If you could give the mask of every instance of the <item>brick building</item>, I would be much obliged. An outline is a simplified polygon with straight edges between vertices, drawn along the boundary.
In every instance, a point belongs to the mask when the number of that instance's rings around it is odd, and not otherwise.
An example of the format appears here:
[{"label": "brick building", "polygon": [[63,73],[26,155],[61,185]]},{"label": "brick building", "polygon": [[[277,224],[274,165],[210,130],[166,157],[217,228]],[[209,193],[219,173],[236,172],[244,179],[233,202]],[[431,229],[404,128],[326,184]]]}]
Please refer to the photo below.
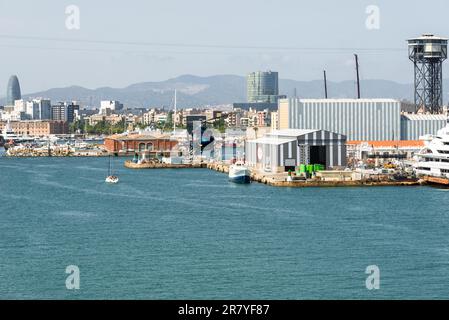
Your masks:
[{"label": "brick building", "polygon": [[[39,136],[60,135],[69,133],[69,127],[67,122],[63,121],[43,121],[36,120],[32,121],[13,121],[9,123],[13,131],[16,135],[35,136]],[[7,122],[0,122],[0,131],[4,132],[3,131],[6,126]]]},{"label": "brick building", "polygon": [[169,139],[171,138],[167,135],[149,134],[132,134],[130,135],[113,135],[105,138],[104,144],[107,151],[112,153],[129,154],[133,154],[136,152],[146,152],[151,155],[164,154],[169,154],[177,148],[178,141]]}]

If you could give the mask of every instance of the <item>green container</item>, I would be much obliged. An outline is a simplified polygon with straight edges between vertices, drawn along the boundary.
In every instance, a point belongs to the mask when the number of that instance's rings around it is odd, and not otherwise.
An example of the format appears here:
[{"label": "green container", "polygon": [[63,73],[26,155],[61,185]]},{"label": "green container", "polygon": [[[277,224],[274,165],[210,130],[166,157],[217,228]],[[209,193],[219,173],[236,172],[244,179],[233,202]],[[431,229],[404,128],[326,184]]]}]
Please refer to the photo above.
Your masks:
[{"label": "green container", "polygon": [[314,166],[312,165],[307,165],[306,167],[306,171],[311,174],[314,172]]},{"label": "green container", "polygon": [[306,171],[306,165],[302,164],[300,166],[300,173],[305,173]]},{"label": "green container", "polygon": [[324,167],[322,164],[315,164],[314,167],[314,171],[316,172],[320,171],[324,171],[325,168]]}]

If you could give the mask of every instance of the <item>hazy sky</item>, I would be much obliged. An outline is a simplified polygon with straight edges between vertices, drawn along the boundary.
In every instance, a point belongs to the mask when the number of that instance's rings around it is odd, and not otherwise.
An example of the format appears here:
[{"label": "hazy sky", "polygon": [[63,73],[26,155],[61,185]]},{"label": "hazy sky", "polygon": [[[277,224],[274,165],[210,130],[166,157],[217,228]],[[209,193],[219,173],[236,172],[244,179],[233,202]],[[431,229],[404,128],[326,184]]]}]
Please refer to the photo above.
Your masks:
[{"label": "hazy sky", "polygon": [[[323,67],[327,69],[329,80],[340,81],[354,79],[353,52],[359,53],[362,79],[387,79],[405,83],[413,80],[413,68],[407,57],[406,39],[426,32],[449,37],[448,0],[340,0],[311,1],[297,0],[129,0],[125,1],[87,0],[58,1],[52,0],[0,0],[0,96],[4,95],[7,80],[11,74],[18,74],[23,92],[29,93],[54,87],[77,85],[93,88],[106,86],[119,87],[142,81],[158,81],[184,74],[200,75],[231,74],[244,75],[250,71],[269,69],[279,71],[281,78],[300,80],[321,79]],[[78,5],[80,12],[80,30],[66,29],[66,8],[70,5]],[[366,8],[375,4],[380,10],[380,29],[369,30],[366,26]],[[445,77],[449,71],[446,64]],[[423,9],[426,4],[430,9]]]}]

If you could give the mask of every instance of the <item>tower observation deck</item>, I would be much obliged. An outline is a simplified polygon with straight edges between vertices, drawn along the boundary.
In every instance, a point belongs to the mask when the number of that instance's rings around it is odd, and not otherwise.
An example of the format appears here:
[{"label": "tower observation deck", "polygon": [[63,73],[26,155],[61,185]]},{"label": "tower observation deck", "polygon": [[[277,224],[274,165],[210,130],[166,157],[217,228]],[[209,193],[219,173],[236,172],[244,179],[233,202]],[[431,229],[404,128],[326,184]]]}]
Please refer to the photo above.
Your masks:
[{"label": "tower observation deck", "polygon": [[425,34],[420,37],[408,40],[409,58],[414,64],[414,97],[416,107],[422,109],[427,112],[433,113],[437,113],[441,112],[443,101],[443,87],[442,64],[447,58],[447,45],[448,39],[435,36],[432,34]]}]

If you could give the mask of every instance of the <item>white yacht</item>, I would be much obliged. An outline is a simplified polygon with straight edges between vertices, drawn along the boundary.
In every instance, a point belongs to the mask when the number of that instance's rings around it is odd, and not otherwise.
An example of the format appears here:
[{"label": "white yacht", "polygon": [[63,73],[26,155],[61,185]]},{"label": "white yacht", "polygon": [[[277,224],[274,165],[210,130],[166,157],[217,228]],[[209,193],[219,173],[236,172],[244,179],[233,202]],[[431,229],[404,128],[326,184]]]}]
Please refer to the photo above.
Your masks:
[{"label": "white yacht", "polygon": [[3,131],[4,132],[0,132],[0,146],[5,146],[3,147],[7,148],[12,145],[20,143],[33,142],[34,140],[33,138],[16,135],[13,130],[9,121],[8,121]]},{"label": "white yacht", "polygon": [[243,161],[237,161],[236,163],[230,166],[229,171],[229,180],[236,183],[250,183],[250,172],[248,168],[244,165]]},{"label": "white yacht", "polygon": [[433,137],[433,139],[426,143],[425,147],[417,155],[417,162],[415,165],[415,171],[417,176],[431,182],[449,185],[449,118],[446,127],[438,131],[437,135]]}]

